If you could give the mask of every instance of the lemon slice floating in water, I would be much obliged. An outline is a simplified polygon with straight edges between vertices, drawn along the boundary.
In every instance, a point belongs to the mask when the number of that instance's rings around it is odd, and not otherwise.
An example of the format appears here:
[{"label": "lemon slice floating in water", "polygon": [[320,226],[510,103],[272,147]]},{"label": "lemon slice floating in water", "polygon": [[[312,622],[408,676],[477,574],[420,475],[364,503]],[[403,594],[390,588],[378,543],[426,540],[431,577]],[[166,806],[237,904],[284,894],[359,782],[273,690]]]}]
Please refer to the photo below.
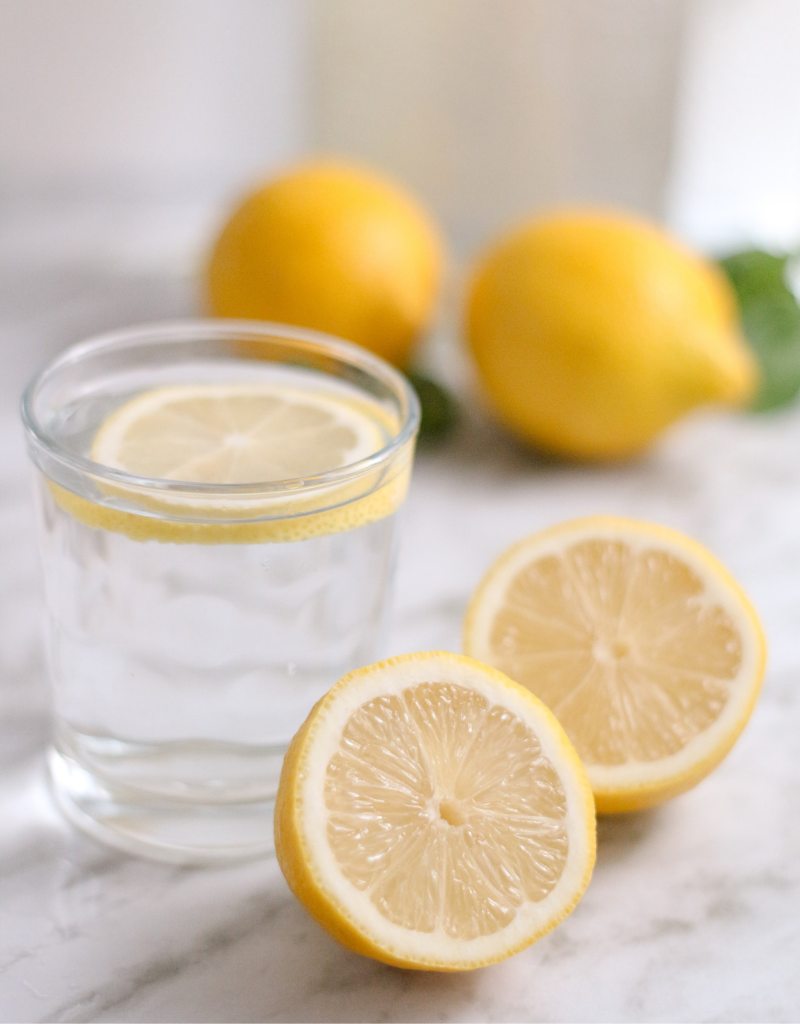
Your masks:
[{"label": "lemon slice floating in water", "polygon": [[465,652],[496,666],[540,697],[560,720],[587,769],[599,812],[627,811],[655,804],[693,787],[723,759],[744,727],[754,706],[764,672],[766,647],[760,623],[748,599],[723,566],[701,546],[678,532],[645,523],[614,517],[595,517],[566,523],[523,540],[504,553],[490,569],[472,599],[465,625]]},{"label": "lemon slice floating in water", "polygon": [[91,455],[93,461],[140,476],[196,483],[240,484],[273,482],[312,476],[359,461],[379,450],[386,440],[377,423],[351,402],[319,392],[262,384],[170,386],[146,392],[125,404],[104,422],[94,439]]},{"label": "lemon slice floating in water", "polygon": [[586,775],[566,735],[546,707],[526,690],[489,667],[456,655],[437,652],[407,655],[364,668],[345,676],[315,707],[286,754],[275,810],[276,853],[289,885],[308,911],[334,936],[354,950],[397,966],[449,971],[469,969],[502,960],[544,935],[573,909],[589,881],[595,854],[594,807]]},{"label": "lemon slice floating in water", "polygon": [[[366,469],[345,480],[324,478],[324,473],[353,466],[385,448],[399,427],[378,403],[318,390],[262,382],[224,385],[186,385],[158,388],[136,396],[111,414],[99,427],[89,455],[94,462],[145,479],[145,483],[102,483],[102,491],[115,502],[88,500],[53,484],[51,488],[60,506],[88,525],[126,534],[133,539],[197,543],[252,543],[301,540],[360,526],[393,513],[406,495],[412,451],[387,466]],[[253,483],[253,494],[216,493],[206,485],[245,485]],[[184,484],[178,492],[146,483],[151,480]],[[263,486],[288,481],[290,486],[273,494]]]}]

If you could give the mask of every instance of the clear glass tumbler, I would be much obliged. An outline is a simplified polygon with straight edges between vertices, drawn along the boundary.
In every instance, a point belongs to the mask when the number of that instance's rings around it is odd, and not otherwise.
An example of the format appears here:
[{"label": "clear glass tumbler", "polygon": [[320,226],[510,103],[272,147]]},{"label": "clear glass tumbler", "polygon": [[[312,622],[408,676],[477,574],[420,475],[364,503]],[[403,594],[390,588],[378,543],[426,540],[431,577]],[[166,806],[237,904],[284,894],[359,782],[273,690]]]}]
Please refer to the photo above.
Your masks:
[{"label": "clear glass tumbler", "polygon": [[[214,862],[262,855],[272,849],[272,808],[284,751],[313,704],[344,672],[376,659],[383,641],[396,546],[396,514],[406,495],[419,420],[419,403],[404,377],[385,362],[355,346],[310,331],[243,321],[196,321],[147,326],[104,335],[71,348],[42,372],[24,393],[22,413],[36,478],[47,609],[47,646],[56,721],[49,767],[56,799],[69,818],[89,833],[124,849],[178,862]],[[139,394],[163,387],[257,382],[298,393],[317,391],[358,408],[380,432],[380,448],[351,464],[296,479],[265,483],[205,484],[133,475],[91,459],[93,438],[111,414]]]}]

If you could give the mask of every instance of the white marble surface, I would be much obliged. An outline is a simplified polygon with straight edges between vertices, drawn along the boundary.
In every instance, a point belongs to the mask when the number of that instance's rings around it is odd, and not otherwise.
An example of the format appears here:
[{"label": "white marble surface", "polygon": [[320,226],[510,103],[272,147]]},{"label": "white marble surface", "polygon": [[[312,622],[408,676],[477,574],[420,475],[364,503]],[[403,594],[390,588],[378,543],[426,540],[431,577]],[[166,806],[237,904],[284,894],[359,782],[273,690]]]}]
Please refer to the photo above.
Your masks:
[{"label": "white marble surface", "polygon": [[24,233],[19,221],[0,226],[0,546],[0,1021],[791,1021],[800,1013],[800,409],[763,419],[704,414],[684,423],[645,461],[613,469],[574,469],[538,460],[475,416],[446,448],[420,455],[406,515],[399,570],[393,651],[460,647],[460,621],[471,590],[490,561],[512,540],[561,518],[606,511],[648,518],[683,529],[708,545],[742,581],[763,616],[771,647],[769,671],[762,698],[744,735],[722,766],[696,789],[656,811],[600,821],[598,863],[586,896],[570,918],[539,943],[503,964],[458,977],[390,969],[342,949],[311,922],[289,892],[273,861],[220,870],[178,869],[110,852],[66,825],[52,807],[44,782],[42,755],[48,732],[47,699],[39,636],[41,596],[25,459],[16,420],[17,391],[33,368],[62,345],[104,327],[195,312],[194,290],[176,260],[116,259],[106,221],[64,226],[59,249],[43,225]]}]

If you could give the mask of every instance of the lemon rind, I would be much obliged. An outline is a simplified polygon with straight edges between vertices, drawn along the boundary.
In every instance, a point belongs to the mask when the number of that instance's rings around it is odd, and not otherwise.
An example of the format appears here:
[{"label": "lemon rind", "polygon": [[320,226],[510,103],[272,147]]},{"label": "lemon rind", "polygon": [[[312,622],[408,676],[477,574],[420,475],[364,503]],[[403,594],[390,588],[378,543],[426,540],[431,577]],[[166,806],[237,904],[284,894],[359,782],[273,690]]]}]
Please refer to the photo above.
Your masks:
[{"label": "lemon rind", "polygon": [[[360,497],[352,498],[347,487],[326,495],[329,502],[339,502],[333,507],[298,509],[297,502],[286,502],[284,516],[276,503],[250,506],[242,522],[229,521],[237,511],[236,507],[208,500],[187,504],[132,492],[120,486],[103,485],[109,496],[143,506],[141,514],[84,498],[48,479],[47,486],[57,505],[73,518],[90,527],[124,535],[134,541],[205,545],[277,543],[296,542],[355,529],[392,515],[404,501],[409,487],[411,468],[409,464],[400,469],[391,479]],[[206,521],[192,521],[188,518],[204,516]],[[259,511],[266,518],[258,518]],[[187,518],[179,518],[182,512]]]}]

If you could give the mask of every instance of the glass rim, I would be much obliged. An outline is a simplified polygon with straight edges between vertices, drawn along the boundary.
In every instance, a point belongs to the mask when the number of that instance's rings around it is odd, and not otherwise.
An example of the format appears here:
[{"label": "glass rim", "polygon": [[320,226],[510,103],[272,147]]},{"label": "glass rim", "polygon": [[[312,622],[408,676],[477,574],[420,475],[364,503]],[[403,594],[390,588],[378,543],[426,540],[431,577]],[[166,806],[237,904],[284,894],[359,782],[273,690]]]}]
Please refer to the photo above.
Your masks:
[{"label": "glass rim", "polygon": [[[21,418],[27,434],[37,445],[60,463],[81,474],[115,483],[135,492],[140,489],[183,495],[227,497],[261,495],[331,486],[354,479],[387,462],[410,442],[418,432],[421,414],[418,396],[405,375],[382,358],[351,342],[316,330],[266,321],[236,319],[189,318],[160,321],[102,332],[70,346],[36,373],[24,390],[21,401]],[[388,386],[400,402],[401,423],[398,433],[379,450],[353,463],[317,474],[274,481],[222,484],[169,480],[132,474],[94,461],[71,450],[50,434],[35,412],[35,401],[40,391],[57,373],[87,357],[123,346],[131,348],[159,341],[219,341],[251,338],[255,336],[299,345],[299,350],[335,359],[370,376]]]}]

